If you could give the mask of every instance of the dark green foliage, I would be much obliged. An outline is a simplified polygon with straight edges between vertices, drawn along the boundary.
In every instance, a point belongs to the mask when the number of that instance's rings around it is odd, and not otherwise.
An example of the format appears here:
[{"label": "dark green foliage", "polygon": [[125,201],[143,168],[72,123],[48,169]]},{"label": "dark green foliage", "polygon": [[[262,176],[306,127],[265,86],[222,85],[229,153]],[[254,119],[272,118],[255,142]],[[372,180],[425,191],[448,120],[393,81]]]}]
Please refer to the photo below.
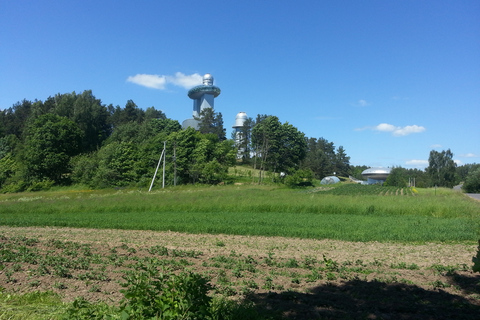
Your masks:
[{"label": "dark green foliage", "polygon": [[52,114],[46,114],[39,117],[29,126],[27,130],[22,158],[25,165],[25,177],[31,181],[40,181],[48,179],[58,183],[64,179],[64,175],[70,172],[69,161],[71,157],[79,153],[81,148],[82,132],[76,124],[69,119]]},{"label": "dark green foliage", "polygon": [[300,169],[293,173],[294,174],[288,175],[286,176],[284,181],[287,186],[293,188],[298,187],[313,186],[313,182],[314,176],[313,172],[309,169]]},{"label": "dark green foliage", "polygon": [[223,125],[223,117],[221,113],[217,113],[211,108],[205,108],[200,112],[199,117],[195,120],[199,120],[199,129],[200,133],[207,134],[215,134],[219,140],[226,140],[226,131]]},{"label": "dark green foliage", "polygon": [[[211,306],[212,298],[206,294],[211,288],[206,278],[191,272],[183,272],[177,275],[167,270],[158,271],[155,266],[139,264],[138,270],[127,271],[124,277],[125,282],[121,285],[127,289],[120,290],[125,295],[119,307],[110,307],[105,304],[92,304],[83,299],[77,299],[67,311],[68,319],[140,319],[211,319],[212,313]],[[215,310],[216,314],[221,310]]]},{"label": "dark green foliage", "polygon": [[97,149],[101,144],[111,133],[111,127],[108,122],[109,114],[107,108],[93,94],[91,90],[85,90],[82,94],[76,94],[75,92],[64,94],[58,94],[53,97],[49,97],[45,102],[37,101],[33,104],[31,117],[34,119],[46,114],[53,114],[67,118],[76,123],[82,132],[81,152],[88,152]]},{"label": "dark green foliage", "polygon": [[18,164],[15,160],[11,153],[8,154],[2,157],[0,157],[0,187],[2,187],[6,180],[15,174],[15,173],[18,169]]},{"label": "dark green foliage", "polygon": [[396,168],[392,168],[392,169],[384,184],[385,186],[406,187],[407,187],[407,182],[405,178],[406,174],[406,170],[400,167],[394,167]]},{"label": "dark green foliage", "polygon": [[350,158],[346,153],[343,146],[338,147],[336,153],[334,143],[322,138],[317,139],[315,138],[308,138],[306,141],[307,145],[307,149],[305,158],[302,162],[302,168],[307,168],[313,171],[315,175],[315,178],[320,179],[333,174],[340,176],[347,177],[353,173],[349,162]]},{"label": "dark green foliage", "polygon": [[346,155],[345,148],[344,150],[343,146],[339,146],[337,150],[337,152],[335,156],[335,171],[336,175],[344,177],[348,177],[351,173],[350,162],[349,163],[350,157]]},{"label": "dark green foliage", "polygon": [[257,120],[255,125],[252,130],[252,145],[255,153],[260,162],[260,169],[276,172],[284,171],[289,172],[298,169],[306,154],[306,144],[304,134],[295,127],[287,122],[282,125],[276,116],[257,116]]},{"label": "dark green foliage", "polygon": [[24,99],[22,102],[18,102],[10,108],[0,111],[0,135],[9,135],[14,134],[17,138],[21,138],[24,130],[27,125],[31,113],[32,107],[32,102]]},{"label": "dark green foliage", "polygon": [[208,319],[210,315],[209,307],[211,299],[207,294],[211,288],[207,279],[197,274],[189,272],[183,272],[178,275],[168,272],[159,272],[156,268],[149,266],[140,266],[141,271],[136,271],[128,272],[124,278],[127,281],[121,285],[128,288],[122,291],[125,297],[121,304],[120,310],[122,314],[127,314],[129,319],[149,319],[154,317],[158,317],[164,319]]},{"label": "dark green foliage", "polygon": [[[139,123],[143,122],[145,116],[145,112],[136,105],[132,100],[128,100],[124,108],[123,109],[118,106],[114,107],[111,105],[108,106],[108,110],[110,114],[110,122],[113,126],[115,128],[123,124],[131,122],[135,122]],[[149,112],[149,115],[152,116],[152,112]]]},{"label": "dark green foliage", "polygon": [[463,190],[468,193],[480,193],[480,166],[479,168],[468,174],[468,175],[463,186]]},{"label": "dark green foliage", "polygon": [[478,169],[480,169],[480,164],[474,163],[472,164],[467,164],[459,166],[456,167],[456,182],[454,183],[459,184],[464,183],[469,175],[469,174]]},{"label": "dark green foliage", "polygon": [[142,168],[137,166],[137,163],[139,159],[139,153],[137,145],[130,142],[113,142],[100,149],[97,155],[98,165],[96,172],[93,178],[93,185],[98,187],[117,186],[124,186],[132,183],[138,180],[142,173]]},{"label": "dark green foliage", "polygon": [[145,111],[145,119],[146,121],[154,119],[161,120],[167,120],[167,118],[165,114],[160,110],[155,109],[153,106],[148,108]]},{"label": "dark green foliage", "polygon": [[175,152],[175,157],[173,163],[170,161],[167,165],[169,176],[168,180],[173,181],[172,173],[176,173],[177,183],[194,183],[199,182],[213,184],[223,181],[227,175],[228,167],[234,164],[235,158],[235,152],[232,140],[219,141],[217,136],[213,134],[204,135],[191,128],[184,130],[175,132],[168,136],[167,141],[167,157],[171,157]]},{"label": "dark green foliage", "polygon": [[101,144],[109,135],[111,130],[108,124],[108,112],[105,106],[101,104],[100,100],[94,97],[91,90],[86,90],[81,95],[77,95],[73,107],[73,115],[70,119],[76,123],[83,132],[82,149],[83,152],[88,152],[97,149]]},{"label": "dark green foliage", "polygon": [[431,181],[431,186],[453,187],[455,183],[455,171],[456,165],[453,159],[453,154],[449,149],[446,151],[438,152],[434,150],[430,151],[429,162],[429,166],[425,169]]}]

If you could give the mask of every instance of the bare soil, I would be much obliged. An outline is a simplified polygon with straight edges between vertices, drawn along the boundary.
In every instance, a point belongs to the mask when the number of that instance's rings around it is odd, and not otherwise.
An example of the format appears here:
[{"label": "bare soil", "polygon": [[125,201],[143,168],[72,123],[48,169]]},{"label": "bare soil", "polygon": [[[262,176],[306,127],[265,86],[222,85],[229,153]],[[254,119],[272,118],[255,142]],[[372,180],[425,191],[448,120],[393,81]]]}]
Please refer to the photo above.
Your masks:
[{"label": "bare soil", "polygon": [[[480,314],[480,275],[471,272],[472,258],[477,252],[477,245],[432,243],[428,244],[408,244],[304,239],[226,235],[190,234],[167,232],[57,228],[17,228],[0,226],[0,243],[4,245],[22,237],[39,240],[31,245],[45,256],[62,255],[74,259],[82,253],[68,253],[63,249],[52,247],[52,240],[88,245],[93,253],[107,261],[123,258],[121,263],[100,263],[90,266],[90,270],[70,270],[66,276],[60,276],[51,271],[39,275],[38,265],[26,263],[4,262],[0,253],[0,286],[7,292],[23,293],[36,290],[57,292],[67,303],[81,296],[91,301],[105,301],[112,304],[118,303],[123,296],[120,292],[123,272],[134,265],[134,258],[151,257],[180,262],[172,265],[173,270],[187,269],[209,277],[214,288],[213,294],[221,294],[236,299],[248,299],[254,302],[258,308],[280,314],[287,319],[477,319]],[[155,246],[166,247],[170,252],[169,256],[158,256],[148,250]],[[101,277],[85,279],[86,272],[101,274]],[[196,255],[171,255],[175,250]]]}]

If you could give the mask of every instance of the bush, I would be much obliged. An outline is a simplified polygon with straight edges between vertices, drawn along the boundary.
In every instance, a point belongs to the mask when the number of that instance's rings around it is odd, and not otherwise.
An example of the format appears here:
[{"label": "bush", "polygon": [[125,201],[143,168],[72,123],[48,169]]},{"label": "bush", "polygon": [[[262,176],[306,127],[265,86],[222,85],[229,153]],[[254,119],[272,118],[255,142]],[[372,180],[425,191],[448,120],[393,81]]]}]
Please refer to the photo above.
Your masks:
[{"label": "bush", "polygon": [[32,182],[30,186],[27,189],[27,191],[45,191],[50,189],[55,183],[55,182],[49,179],[45,179],[41,181],[36,181]]},{"label": "bush", "polygon": [[468,175],[465,182],[462,187],[465,192],[470,193],[476,193],[480,192],[480,167],[472,172]]},{"label": "bush", "polygon": [[122,314],[128,315],[128,319],[148,319],[156,317],[163,319],[208,319],[210,315],[209,307],[211,299],[207,294],[211,288],[208,282],[208,280],[197,274],[189,272],[183,272],[178,275],[160,272],[153,266],[145,266],[141,265],[141,271],[133,271],[126,274],[125,279],[127,282],[121,285],[128,288],[121,291],[125,297],[122,302],[120,309]]},{"label": "bush", "polygon": [[313,172],[309,169],[304,169],[296,171],[293,175],[289,175],[284,179],[285,183],[288,187],[293,188],[298,187],[313,186],[313,182],[314,176]]},{"label": "bush", "polygon": [[67,311],[67,319],[164,319],[168,320],[179,319],[211,319],[211,298],[207,294],[211,288],[207,279],[198,274],[190,272],[183,272],[177,275],[166,270],[158,271],[155,266],[141,264],[138,270],[126,272],[124,278],[126,282],[121,285],[127,288],[120,291],[125,295],[119,307],[110,307],[103,303],[95,304],[90,303],[82,298],[76,300]]}]

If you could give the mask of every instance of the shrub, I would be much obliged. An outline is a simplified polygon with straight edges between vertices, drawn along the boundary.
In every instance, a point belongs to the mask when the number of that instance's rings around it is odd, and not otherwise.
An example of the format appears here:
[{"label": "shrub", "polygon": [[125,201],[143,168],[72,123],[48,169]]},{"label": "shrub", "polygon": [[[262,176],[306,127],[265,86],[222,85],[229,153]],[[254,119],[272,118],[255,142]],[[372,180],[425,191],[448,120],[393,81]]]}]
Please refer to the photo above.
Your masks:
[{"label": "shrub", "polygon": [[313,182],[314,176],[313,172],[309,169],[302,169],[297,171],[293,174],[292,175],[288,175],[285,179],[285,184],[289,187],[291,188],[309,186],[313,186]]},{"label": "shrub", "polygon": [[208,280],[197,274],[189,272],[183,272],[178,275],[171,273],[159,272],[154,266],[141,266],[142,270],[130,272],[124,277],[127,282],[121,285],[128,288],[121,291],[125,297],[122,302],[120,309],[122,313],[128,315],[130,319],[142,319],[155,317],[159,317],[163,319],[206,319],[210,316],[209,311],[210,298],[207,294],[211,287],[208,283]]},{"label": "shrub", "polygon": [[480,192],[480,167],[472,172],[468,175],[464,184],[463,185],[463,190],[468,193],[475,193]]},{"label": "shrub", "polygon": [[36,181],[31,183],[31,184],[27,189],[27,191],[44,191],[48,190],[54,185],[54,181],[47,179],[45,179],[41,181]]},{"label": "shrub", "polygon": [[92,304],[82,299],[77,299],[67,311],[69,319],[119,319],[211,319],[211,298],[207,294],[211,288],[207,279],[198,274],[190,272],[183,272],[177,275],[166,270],[158,271],[155,266],[141,264],[138,270],[126,272],[124,278],[127,282],[120,284],[127,289],[120,290],[125,295],[119,307],[109,307],[104,304]]}]

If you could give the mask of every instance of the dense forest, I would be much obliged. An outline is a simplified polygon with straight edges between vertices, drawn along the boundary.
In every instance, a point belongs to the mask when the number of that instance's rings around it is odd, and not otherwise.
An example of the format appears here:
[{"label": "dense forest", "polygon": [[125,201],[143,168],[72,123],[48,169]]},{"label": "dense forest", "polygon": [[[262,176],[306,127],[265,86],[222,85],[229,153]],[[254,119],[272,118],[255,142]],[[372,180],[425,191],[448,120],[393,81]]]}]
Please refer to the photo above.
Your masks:
[{"label": "dense forest", "polygon": [[[309,138],[288,122],[282,123],[274,115],[259,115],[254,119],[249,117],[237,135],[227,140],[221,113],[206,108],[200,115],[200,127],[198,132],[191,128],[183,130],[177,120],[170,119],[161,111],[153,107],[142,109],[131,100],[127,101],[124,107],[103,104],[89,89],[80,94],[74,92],[52,96],[43,101],[38,100],[32,101],[24,100],[0,112],[0,192],[32,191],[46,189],[54,185],[82,184],[91,188],[120,187],[128,186],[147,187],[151,180],[164,146],[166,157],[166,176],[164,182],[168,185],[202,183],[208,184],[229,183],[228,168],[237,165],[245,165],[259,170],[258,182],[263,182],[266,172],[285,173],[288,179],[272,178],[273,182],[285,182],[293,186],[334,174],[346,178],[353,176],[359,179],[366,166],[350,166],[350,158],[342,146],[337,147],[324,138]],[[479,169],[480,165],[468,165],[456,167],[449,150],[441,153],[431,151],[428,170],[394,168],[388,183],[392,185],[403,184],[414,178],[417,186],[452,186],[461,181],[468,181],[468,176]]]}]

